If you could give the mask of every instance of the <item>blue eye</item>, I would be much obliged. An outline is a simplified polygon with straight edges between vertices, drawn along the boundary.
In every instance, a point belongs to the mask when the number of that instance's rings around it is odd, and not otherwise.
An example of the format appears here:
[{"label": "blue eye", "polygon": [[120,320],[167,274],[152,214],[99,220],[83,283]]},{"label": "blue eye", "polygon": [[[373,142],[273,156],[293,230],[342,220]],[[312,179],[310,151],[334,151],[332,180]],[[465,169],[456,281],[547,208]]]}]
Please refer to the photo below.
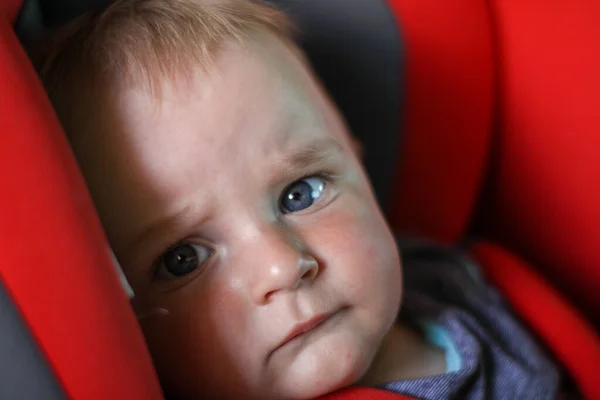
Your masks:
[{"label": "blue eye", "polygon": [[162,278],[182,277],[193,272],[210,257],[212,253],[211,250],[203,246],[192,244],[180,244],[166,251],[160,260],[157,272],[157,275]]},{"label": "blue eye", "polygon": [[316,177],[311,177],[296,181],[287,187],[283,192],[280,202],[282,212],[287,213],[297,212],[305,209],[313,205],[315,201],[321,197],[325,188],[325,182],[322,178]]}]

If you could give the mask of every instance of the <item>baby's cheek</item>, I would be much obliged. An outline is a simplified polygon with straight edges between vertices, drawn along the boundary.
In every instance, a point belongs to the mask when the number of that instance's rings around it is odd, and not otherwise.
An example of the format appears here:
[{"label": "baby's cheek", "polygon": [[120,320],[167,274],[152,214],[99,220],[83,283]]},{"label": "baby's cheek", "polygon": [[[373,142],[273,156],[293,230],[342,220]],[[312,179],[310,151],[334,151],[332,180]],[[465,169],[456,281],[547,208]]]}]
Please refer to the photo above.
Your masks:
[{"label": "baby's cheek", "polygon": [[354,257],[361,260],[363,264],[358,267],[363,280],[371,285],[370,290],[380,291],[382,307],[386,308],[386,303],[395,304],[399,301],[401,286],[401,267],[397,245],[391,232],[378,206],[372,197],[367,195],[371,192],[359,191],[350,201],[353,212],[350,216],[348,230],[354,232],[355,241],[351,244],[352,248],[361,249],[360,251],[355,251]]},{"label": "baby's cheek", "polygon": [[328,216],[326,224],[331,236],[340,238],[338,245],[356,256],[360,256],[369,259],[375,259],[387,256],[390,252],[394,253],[396,250],[391,233],[382,216],[376,204],[372,202],[367,193],[363,193],[357,188],[354,193],[350,192],[336,209]]},{"label": "baby's cheek", "polygon": [[352,193],[345,193],[337,204],[323,215],[313,239],[314,248],[330,266],[341,264],[348,274],[354,274],[384,273],[388,270],[399,268],[397,249],[392,235],[378,209],[367,197]]},{"label": "baby's cheek", "polygon": [[207,284],[193,284],[169,295],[168,299],[163,299],[162,306],[169,311],[168,315],[157,318],[150,318],[142,322],[144,332],[161,378],[169,382],[172,387],[184,388],[190,393],[196,390],[215,390],[231,381],[231,376],[235,376],[240,363],[244,363],[250,356],[239,335],[243,332],[247,332],[248,315],[245,307],[226,280],[216,279]]}]

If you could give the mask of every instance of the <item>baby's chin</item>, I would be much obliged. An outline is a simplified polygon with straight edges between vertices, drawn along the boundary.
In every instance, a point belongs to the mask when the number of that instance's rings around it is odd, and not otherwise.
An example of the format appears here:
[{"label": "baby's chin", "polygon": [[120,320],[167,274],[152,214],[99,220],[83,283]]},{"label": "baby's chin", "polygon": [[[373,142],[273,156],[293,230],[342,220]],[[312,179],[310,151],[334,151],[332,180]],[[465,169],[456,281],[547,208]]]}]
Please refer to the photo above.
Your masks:
[{"label": "baby's chin", "polygon": [[272,398],[281,399],[313,399],[354,384],[365,374],[373,359],[377,350],[351,332],[332,335],[308,346],[297,353],[289,365],[277,371],[277,394]]}]

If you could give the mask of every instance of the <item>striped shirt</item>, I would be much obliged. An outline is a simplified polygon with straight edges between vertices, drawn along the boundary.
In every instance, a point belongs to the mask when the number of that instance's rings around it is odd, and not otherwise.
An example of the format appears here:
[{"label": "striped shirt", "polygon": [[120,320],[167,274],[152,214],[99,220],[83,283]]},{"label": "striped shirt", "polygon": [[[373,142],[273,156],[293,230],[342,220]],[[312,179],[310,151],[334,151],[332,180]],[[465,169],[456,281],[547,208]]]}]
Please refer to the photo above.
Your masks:
[{"label": "striped shirt", "polygon": [[403,249],[404,280],[405,284],[401,316],[420,326],[428,339],[445,351],[447,370],[443,375],[411,380],[393,382],[385,385],[384,389],[420,399],[442,400],[447,399],[541,400],[557,398],[560,378],[557,368],[519,321],[495,289],[484,280],[475,264],[457,251],[431,246],[411,246]]}]

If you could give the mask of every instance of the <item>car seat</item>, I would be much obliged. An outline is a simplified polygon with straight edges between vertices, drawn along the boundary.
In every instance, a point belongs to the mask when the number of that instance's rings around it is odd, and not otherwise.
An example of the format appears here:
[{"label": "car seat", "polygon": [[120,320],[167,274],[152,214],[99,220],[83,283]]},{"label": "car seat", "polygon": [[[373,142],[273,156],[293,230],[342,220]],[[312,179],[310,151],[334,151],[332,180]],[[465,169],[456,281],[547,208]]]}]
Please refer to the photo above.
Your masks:
[{"label": "car seat", "polygon": [[[600,146],[600,6],[597,0],[520,1],[444,0],[272,0],[296,17],[300,28],[299,40],[351,127],[365,145],[365,163],[380,202],[394,229],[406,235],[422,236],[466,247],[521,317],[559,359],[585,398],[600,399],[600,383],[595,377],[600,361],[600,294],[600,206],[600,160],[595,153]],[[162,394],[141,334],[111,262],[104,235],[64,135],[27,56],[26,48],[49,29],[92,7],[102,6],[103,0],[4,0],[0,7],[0,247],[3,255],[0,268],[0,399],[162,399]],[[403,397],[368,388],[354,388],[330,395],[328,399],[398,399]]]}]

